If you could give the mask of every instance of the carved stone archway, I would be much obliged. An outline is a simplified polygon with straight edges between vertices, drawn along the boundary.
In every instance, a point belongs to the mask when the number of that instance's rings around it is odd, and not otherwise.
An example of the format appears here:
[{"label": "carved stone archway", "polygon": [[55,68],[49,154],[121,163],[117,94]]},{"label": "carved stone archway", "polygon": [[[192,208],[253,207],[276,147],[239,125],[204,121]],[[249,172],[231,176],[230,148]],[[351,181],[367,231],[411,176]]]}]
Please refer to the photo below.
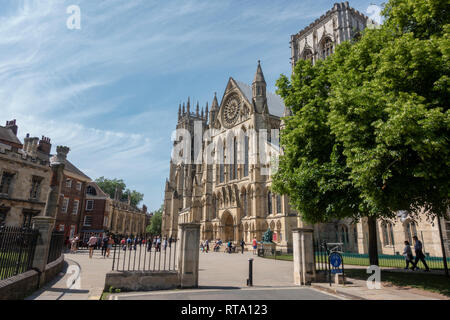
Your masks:
[{"label": "carved stone archway", "polygon": [[221,221],[222,231],[222,235],[221,237],[223,241],[234,241],[234,222],[233,217],[229,211],[225,211],[222,215]]}]

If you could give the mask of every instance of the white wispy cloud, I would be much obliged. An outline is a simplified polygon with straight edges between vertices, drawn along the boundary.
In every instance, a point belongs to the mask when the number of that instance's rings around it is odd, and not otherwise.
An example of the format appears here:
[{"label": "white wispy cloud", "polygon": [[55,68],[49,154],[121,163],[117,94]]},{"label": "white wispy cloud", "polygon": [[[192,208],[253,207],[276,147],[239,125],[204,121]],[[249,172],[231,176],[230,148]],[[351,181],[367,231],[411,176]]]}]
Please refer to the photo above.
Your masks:
[{"label": "white wispy cloud", "polygon": [[[223,75],[223,87],[231,75],[243,80],[252,78],[257,59],[264,57],[263,65],[267,80],[289,70],[289,32],[295,33],[307,22],[322,14],[323,1],[303,1],[173,0],[169,1],[153,0],[53,0],[3,0],[0,15],[0,121],[17,119],[21,138],[28,132],[35,136],[45,135],[51,137],[53,144],[70,146],[69,158],[91,178],[102,176],[123,178],[133,188],[145,193],[145,200],[151,209],[159,208],[170,158],[170,132],[175,126],[178,103],[186,98],[171,87],[194,89],[193,80],[197,78],[208,84],[222,70],[236,70]],[[68,30],[66,7],[77,3],[81,9],[81,30]],[[211,99],[214,91],[220,92],[223,88],[210,85],[206,88],[193,93]],[[290,32],[283,29],[286,24],[295,25]],[[182,84],[186,77],[191,83]]]}]

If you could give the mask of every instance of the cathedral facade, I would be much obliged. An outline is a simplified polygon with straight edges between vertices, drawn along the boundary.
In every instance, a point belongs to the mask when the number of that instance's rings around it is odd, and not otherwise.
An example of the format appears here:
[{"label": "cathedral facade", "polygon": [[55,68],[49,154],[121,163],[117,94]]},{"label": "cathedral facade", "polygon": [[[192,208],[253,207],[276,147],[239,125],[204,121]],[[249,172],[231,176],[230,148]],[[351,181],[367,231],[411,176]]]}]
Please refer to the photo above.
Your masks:
[{"label": "cathedral facade", "polygon": [[[305,225],[290,206],[288,196],[271,193],[271,162],[262,161],[260,155],[264,153],[270,155],[275,150],[272,132],[282,128],[282,118],[292,115],[289,109],[285,107],[280,97],[266,91],[266,84],[260,62],[251,86],[230,78],[220,103],[215,94],[210,111],[207,106],[200,111],[198,103],[195,112],[191,112],[191,101],[179,106],[177,129],[187,133],[175,139],[174,146],[175,153],[180,153],[178,149],[182,140],[190,146],[199,145],[206,149],[211,146],[212,151],[209,157],[190,148],[184,149],[183,161],[171,160],[169,177],[166,182],[165,188],[162,235],[176,237],[179,222],[196,222],[201,224],[201,240],[245,241],[248,246],[254,237],[260,242],[264,233],[269,227],[273,233],[273,240],[279,249],[292,248],[292,229]],[[298,33],[291,36],[291,63],[293,69],[297,60],[310,60],[314,63],[331,55],[339,44],[359,37],[362,30],[369,27],[376,27],[376,23],[358,11],[350,7],[348,2],[334,4],[333,8]],[[437,223],[426,220],[425,214],[413,219],[403,213],[396,221],[377,221],[379,254],[400,254],[405,240],[410,240],[416,234],[425,246],[425,252],[433,256],[442,256]],[[364,219],[355,223],[349,219],[332,221],[326,224],[313,225],[315,236],[327,241],[344,243],[345,251],[368,253],[368,225]],[[450,221],[442,219],[445,247],[448,256],[450,252]],[[207,139],[203,135],[196,139],[195,130],[203,132],[211,131]],[[259,142],[265,140],[270,147],[266,148]]]},{"label": "cathedral facade", "polygon": [[[207,106],[200,113],[198,103],[195,112],[191,112],[190,101],[179,107],[177,130],[186,130],[190,137],[195,135],[195,125],[201,128],[202,133],[210,129],[209,137],[212,153],[212,160],[209,164],[204,154],[200,163],[176,163],[172,157],[169,180],[166,180],[162,233],[168,236],[176,236],[179,222],[197,222],[201,224],[201,239],[229,241],[238,242],[243,239],[248,245],[254,237],[260,241],[265,231],[270,227],[274,234],[274,240],[280,247],[289,247],[291,230],[299,225],[296,212],[291,210],[287,196],[271,193],[270,161],[261,161],[260,153],[270,153],[272,149],[276,151],[275,141],[271,141],[273,134],[279,131],[282,117],[285,111],[284,105],[280,97],[266,91],[266,83],[260,62],[258,62],[257,69],[251,87],[230,77],[220,104],[215,94],[210,111]],[[203,133],[202,145],[207,152],[208,144]],[[193,149],[190,161],[195,158]],[[175,147],[181,142],[177,139]]]}]

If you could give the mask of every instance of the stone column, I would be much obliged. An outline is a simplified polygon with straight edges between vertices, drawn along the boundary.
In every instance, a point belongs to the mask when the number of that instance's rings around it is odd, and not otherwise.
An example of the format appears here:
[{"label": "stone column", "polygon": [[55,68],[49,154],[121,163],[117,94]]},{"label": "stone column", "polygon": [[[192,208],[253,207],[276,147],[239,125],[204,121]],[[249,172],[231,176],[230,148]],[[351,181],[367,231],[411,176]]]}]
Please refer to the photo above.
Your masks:
[{"label": "stone column", "polygon": [[198,287],[199,263],[200,226],[200,223],[183,223],[179,225],[179,239],[180,239],[178,255],[178,271],[180,278],[180,284],[182,288],[194,288]]},{"label": "stone column", "polygon": [[[39,231],[39,236],[37,240],[33,262],[33,267],[43,273],[46,267],[49,253],[50,242],[56,219],[53,217],[40,216],[32,217],[32,224],[34,229]],[[39,280],[39,287],[45,283],[45,278],[41,276]]]},{"label": "stone column", "polygon": [[311,283],[315,278],[314,252],[313,239],[313,230],[304,228],[297,228],[293,230],[293,247],[294,269],[294,283],[297,285],[306,285]]}]

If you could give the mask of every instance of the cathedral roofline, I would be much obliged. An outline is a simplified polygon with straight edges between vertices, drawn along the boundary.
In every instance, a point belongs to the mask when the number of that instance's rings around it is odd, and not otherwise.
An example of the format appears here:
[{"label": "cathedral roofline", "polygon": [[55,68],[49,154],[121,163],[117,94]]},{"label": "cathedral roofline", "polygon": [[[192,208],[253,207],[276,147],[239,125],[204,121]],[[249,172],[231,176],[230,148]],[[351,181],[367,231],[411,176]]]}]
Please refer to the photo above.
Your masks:
[{"label": "cathedral roofline", "polygon": [[348,1],[344,2],[334,4],[333,8],[329,10],[324,14],[318,18],[308,26],[301,30],[297,33],[293,35],[291,35],[291,42],[292,42],[303,36],[311,31],[316,27],[322,22],[333,14],[339,11],[348,10],[352,12],[352,13],[361,17],[368,21],[371,20],[371,19],[359,11],[353,8],[349,5]]}]

